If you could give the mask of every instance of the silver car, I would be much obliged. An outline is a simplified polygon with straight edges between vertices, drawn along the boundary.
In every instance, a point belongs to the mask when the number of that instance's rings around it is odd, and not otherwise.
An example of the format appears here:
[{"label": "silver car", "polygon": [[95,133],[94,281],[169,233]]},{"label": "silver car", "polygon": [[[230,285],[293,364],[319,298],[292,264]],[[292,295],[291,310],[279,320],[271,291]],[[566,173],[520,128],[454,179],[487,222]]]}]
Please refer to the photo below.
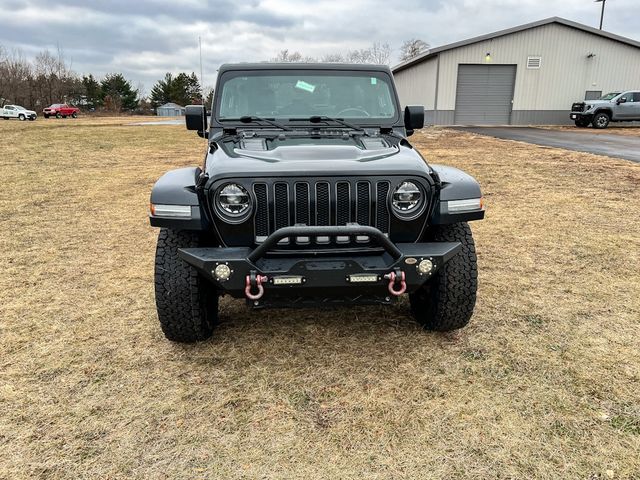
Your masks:
[{"label": "silver car", "polygon": [[612,122],[635,121],[640,121],[640,90],[632,90],[634,91],[615,92],[609,93],[596,100],[590,100],[582,102],[577,102],[572,105],[570,117],[575,123],[577,127],[588,127],[591,123],[595,129],[604,129]]}]

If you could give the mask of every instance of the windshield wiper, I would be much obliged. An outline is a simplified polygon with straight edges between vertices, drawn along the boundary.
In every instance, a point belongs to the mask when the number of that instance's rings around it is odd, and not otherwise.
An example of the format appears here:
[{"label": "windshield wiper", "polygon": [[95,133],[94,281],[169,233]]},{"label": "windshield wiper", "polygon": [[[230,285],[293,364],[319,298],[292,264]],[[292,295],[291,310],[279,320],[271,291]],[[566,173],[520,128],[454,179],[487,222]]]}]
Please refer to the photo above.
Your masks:
[{"label": "windshield wiper", "polygon": [[240,122],[244,123],[248,123],[263,122],[271,125],[283,130],[290,131],[294,130],[289,127],[274,121],[264,118],[256,116],[243,116],[239,118]]},{"label": "windshield wiper", "polygon": [[312,123],[318,123],[330,121],[345,126],[354,130],[361,131],[366,136],[370,136],[368,132],[361,126],[350,123],[341,119],[326,116],[322,115],[323,116],[312,116],[307,119]]}]

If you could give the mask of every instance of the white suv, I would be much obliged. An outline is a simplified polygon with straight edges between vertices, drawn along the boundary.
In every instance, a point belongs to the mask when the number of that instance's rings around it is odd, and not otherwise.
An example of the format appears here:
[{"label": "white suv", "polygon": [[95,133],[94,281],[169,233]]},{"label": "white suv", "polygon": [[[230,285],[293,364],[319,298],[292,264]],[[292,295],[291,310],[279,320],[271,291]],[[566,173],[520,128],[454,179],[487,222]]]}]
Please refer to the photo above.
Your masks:
[{"label": "white suv", "polygon": [[17,105],[4,105],[0,110],[0,116],[6,120],[12,118],[16,118],[22,121],[28,120],[32,121],[36,119],[37,115],[35,111],[28,110],[21,106]]}]

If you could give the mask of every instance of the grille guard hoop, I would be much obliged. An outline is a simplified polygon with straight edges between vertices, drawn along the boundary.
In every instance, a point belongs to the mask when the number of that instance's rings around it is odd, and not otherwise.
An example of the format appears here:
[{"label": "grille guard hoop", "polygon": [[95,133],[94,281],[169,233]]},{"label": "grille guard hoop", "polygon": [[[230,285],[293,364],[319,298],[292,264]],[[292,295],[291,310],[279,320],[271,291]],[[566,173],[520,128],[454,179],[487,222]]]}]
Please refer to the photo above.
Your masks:
[{"label": "grille guard hoop", "polygon": [[304,237],[319,236],[355,236],[360,235],[367,236],[378,243],[394,260],[398,260],[402,255],[399,249],[378,229],[370,226],[352,225],[346,226],[299,226],[285,227],[277,230],[272,234],[254,250],[251,253],[247,258],[252,263],[254,263],[264,256],[271,249],[277,246],[280,241],[287,238],[300,236]]}]

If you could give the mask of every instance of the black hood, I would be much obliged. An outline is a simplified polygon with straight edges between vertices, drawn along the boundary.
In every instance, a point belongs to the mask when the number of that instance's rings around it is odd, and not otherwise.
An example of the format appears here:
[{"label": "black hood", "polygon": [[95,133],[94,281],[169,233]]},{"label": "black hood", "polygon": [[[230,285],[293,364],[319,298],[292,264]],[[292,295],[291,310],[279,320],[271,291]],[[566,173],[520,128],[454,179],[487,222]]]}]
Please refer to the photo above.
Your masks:
[{"label": "black hood", "polygon": [[359,136],[338,134],[326,136],[300,136],[290,137],[285,135],[270,137],[257,136],[231,137],[216,143],[207,163],[209,177],[213,180],[238,177],[313,176],[406,175],[428,176],[431,170],[419,153],[404,140],[390,135]]}]

